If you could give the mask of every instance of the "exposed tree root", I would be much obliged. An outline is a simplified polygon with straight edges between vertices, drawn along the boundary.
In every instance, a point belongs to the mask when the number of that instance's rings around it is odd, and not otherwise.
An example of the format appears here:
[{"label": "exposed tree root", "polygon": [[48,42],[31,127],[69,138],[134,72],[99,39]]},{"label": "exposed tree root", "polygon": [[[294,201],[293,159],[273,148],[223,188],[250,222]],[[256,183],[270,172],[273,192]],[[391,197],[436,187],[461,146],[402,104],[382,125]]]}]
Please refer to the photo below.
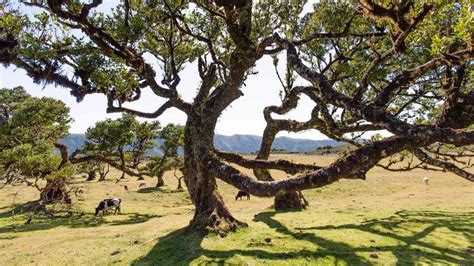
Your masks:
[{"label": "exposed tree root", "polygon": [[283,195],[277,196],[275,198],[274,202],[274,206],[275,210],[280,211],[300,210],[304,209],[309,205],[308,203],[301,192],[291,192]]},{"label": "exposed tree root", "polygon": [[202,230],[208,233],[215,233],[224,238],[229,232],[235,232],[238,228],[247,226],[247,224],[236,219],[225,206],[220,195],[214,192],[211,202],[210,208],[201,209],[197,209],[194,217],[190,224],[189,229],[194,231],[195,230]]},{"label": "exposed tree root", "polygon": [[40,201],[44,202],[46,204],[59,202],[63,202],[67,204],[71,204],[72,200],[69,194],[70,190],[67,185],[65,181],[61,180],[56,180],[52,181],[49,181],[46,186],[41,190],[40,197]]}]

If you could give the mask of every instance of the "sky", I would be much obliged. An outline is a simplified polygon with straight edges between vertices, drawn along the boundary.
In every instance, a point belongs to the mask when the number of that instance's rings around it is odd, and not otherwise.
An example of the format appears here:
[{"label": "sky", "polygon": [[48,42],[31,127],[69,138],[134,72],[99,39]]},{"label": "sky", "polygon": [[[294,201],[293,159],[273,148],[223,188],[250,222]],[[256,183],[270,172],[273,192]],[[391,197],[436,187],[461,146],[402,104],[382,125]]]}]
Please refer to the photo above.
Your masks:
[{"label": "sky", "polygon": [[[249,76],[241,90],[244,95],[238,99],[222,113],[216,127],[216,133],[225,135],[248,134],[261,136],[266,125],[263,115],[263,110],[266,106],[282,104],[279,95],[281,85],[275,73],[271,58],[267,56],[261,59],[257,64],[255,69],[259,74]],[[0,88],[12,88],[16,86],[22,86],[32,95],[38,97],[50,97],[61,100],[70,108],[72,117],[74,121],[71,125],[70,133],[84,133],[88,127],[92,126],[98,121],[108,118],[117,118],[121,114],[106,114],[106,99],[104,95],[87,95],[82,102],[77,103],[75,98],[71,96],[68,89],[52,85],[42,85],[34,84],[24,71],[11,66],[7,68],[0,66]],[[180,75],[181,81],[178,90],[185,100],[191,101],[196,92],[200,80],[196,65],[189,64]],[[154,95],[151,90],[147,89],[143,91],[141,99],[125,106],[142,111],[155,111],[165,100]],[[303,121],[309,120],[313,104],[306,96],[302,96],[298,107],[283,117]],[[163,126],[169,123],[185,124],[186,119],[185,114],[174,108],[168,110],[158,119]],[[277,136],[287,136],[295,138],[316,139],[328,139],[316,130],[309,130],[304,132],[296,133],[281,132]],[[101,8],[105,10],[114,5],[115,1],[106,0]]]},{"label": "sky", "polygon": [[[216,126],[216,133],[226,135],[241,134],[262,135],[266,123],[263,117],[263,108],[270,105],[280,105],[281,101],[278,95],[281,86],[277,78],[270,58],[263,58],[254,69],[260,73],[250,76],[241,89],[244,95],[238,99],[224,111]],[[51,97],[62,101],[70,108],[70,112],[74,121],[71,125],[70,133],[82,133],[96,122],[108,118],[117,118],[121,114],[106,114],[106,99],[104,95],[95,94],[86,96],[82,102],[77,103],[75,98],[71,96],[67,88],[51,85],[42,86],[34,83],[23,70],[11,66],[7,68],[0,67],[0,88],[11,88],[22,85],[31,95],[38,97]],[[185,69],[181,75],[181,82],[178,90],[185,100],[190,100],[195,93],[199,79],[195,65],[191,65]],[[142,94],[141,99],[125,106],[144,111],[153,111],[165,101],[155,95],[147,88]],[[308,98],[302,96],[299,106],[284,117],[290,118],[300,121],[309,120],[311,111],[314,105]],[[185,114],[174,108],[168,110],[158,119],[162,125],[173,123],[184,124],[186,120]],[[299,133],[287,133],[283,132],[278,136],[288,136],[296,138],[319,139],[324,139],[324,136],[314,129]]]}]

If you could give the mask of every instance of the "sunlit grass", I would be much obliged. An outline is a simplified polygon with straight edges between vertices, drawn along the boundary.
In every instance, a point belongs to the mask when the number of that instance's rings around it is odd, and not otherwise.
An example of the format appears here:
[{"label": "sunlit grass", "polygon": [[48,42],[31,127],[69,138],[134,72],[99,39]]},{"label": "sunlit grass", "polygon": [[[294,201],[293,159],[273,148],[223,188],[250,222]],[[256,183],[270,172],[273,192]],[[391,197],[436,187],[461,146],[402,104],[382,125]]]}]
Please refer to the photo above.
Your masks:
[{"label": "sunlit grass", "polygon": [[[171,173],[165,176],[166,187],[158,189],[153,187],[156,181],[152,179],[141,181],[131,178],[115,183],[118,172],[113,172],[106,182],[85,182],[82,177],[75,180],[73,186],[81,188],[85,193],[75,198],[74,211],[84,214],[50,220],[39,216],[26,225],[24,215],[11,215],[13,197],[17,191],[16,203],[21,204],[37,198],[37,192],[32,188],[21,186],[8,186],[0,191],[0,262],[5,265],[43,264],[144,264],[167,265],[193,264],[298,265],[330,264],[345,265],[372,264],[386,265],[423,263],[430,264],[474,264],[474,188],[471,183],[447,173],[424,172],[420,170],[404,173],[391,173],[378,168],[370,171],[366,181],[344,180],[325,188],[303,192],[310,203],[309,209],[301,212],[279,213],[270,209],[272,199],[253,197],[249,200],[234,201],[236,189],[219,182],[219,190],[234,215],[250,225],[224,237],[186,232],[184,229],[193,215],[193,207],[186,192],[176,191],[177,183]],[[94,209],[101,199],[116,196],[123,199],[123,215],[97,217],[93,215]],[[333,157],[295,155],[277,155],[297,162],[327,164],[333,161]],[[421,178],[426,175],[430,177],[430,185],[424,185]],[[278,178],[287,178],[282,172],[274,172]],[[141,182],[147,183],[147,188],[138,188]],[[124,190],[124,185],[128,185],[129,191]]]}]

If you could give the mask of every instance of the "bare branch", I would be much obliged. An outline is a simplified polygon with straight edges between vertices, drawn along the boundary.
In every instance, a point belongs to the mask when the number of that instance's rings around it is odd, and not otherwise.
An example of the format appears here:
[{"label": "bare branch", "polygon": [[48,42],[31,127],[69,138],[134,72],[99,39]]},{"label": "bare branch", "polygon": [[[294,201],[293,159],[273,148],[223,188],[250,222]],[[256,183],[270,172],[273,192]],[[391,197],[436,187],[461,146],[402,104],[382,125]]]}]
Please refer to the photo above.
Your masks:
[{"label": "bare branch", "polygon": [[173,106],[172,102],[169,100],[166,102],[154,112],[152,113],[148,113],[135,110],[120,106],[118,107],[113,106],[113,99],[112,97],[108,95],[108,102],[107,113],[124,112],[145,118],[156,118],[163,114],[164,112]]},{"label": "bare branch", "polygon": [[442,168],[452,172],[459,176],[460,176],[472,182],[474,182],[474,174],[472,174],[458,167],[454,164],[449,162],[436,159],[435,159],[431,157],[420,149],[415,149],[413,152],[416,156],[418,158],[422,161],[428,164]]}]

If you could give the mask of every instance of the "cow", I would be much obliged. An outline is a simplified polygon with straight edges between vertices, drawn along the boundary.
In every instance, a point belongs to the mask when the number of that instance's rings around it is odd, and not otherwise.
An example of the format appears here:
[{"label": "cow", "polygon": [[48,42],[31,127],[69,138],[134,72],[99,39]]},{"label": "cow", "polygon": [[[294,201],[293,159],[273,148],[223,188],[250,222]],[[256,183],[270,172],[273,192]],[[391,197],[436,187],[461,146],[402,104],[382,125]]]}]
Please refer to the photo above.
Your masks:
[{"label": "cow", "polygon": [[110,199],[105,199],[100,202],[98,206],[95,210],[95,215],[98,215],[101,211],[102,215],[107,214],[108,209],[113,208],[115,207],[114,214],[121,213],[120,204],[121,206],[121,199],[119,198],[114,198]]},{"label": "cow", "polygon": [[247,192],[243,191],[239,191],[236,196],[235,199],[236,200],[241,199],[241,198],[246,196],[248,200],[250,200],[250,196]]}]

